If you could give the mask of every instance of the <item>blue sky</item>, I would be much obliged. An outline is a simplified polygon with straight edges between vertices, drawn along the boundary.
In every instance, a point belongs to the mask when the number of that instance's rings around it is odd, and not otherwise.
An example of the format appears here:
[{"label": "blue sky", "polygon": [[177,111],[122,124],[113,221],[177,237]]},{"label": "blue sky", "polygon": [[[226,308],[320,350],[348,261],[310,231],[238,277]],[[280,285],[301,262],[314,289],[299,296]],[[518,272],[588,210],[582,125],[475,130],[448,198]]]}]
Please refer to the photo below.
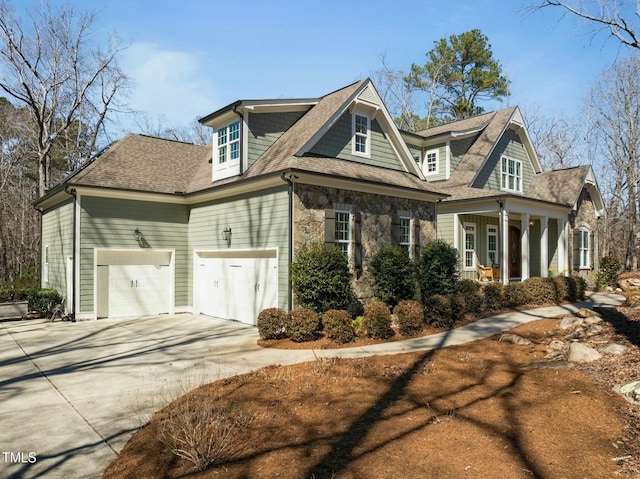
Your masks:
[{"label": "blue sky", "polygon": [[[92,8],[98,13],[96,40],[103,41],[109,33],[116,33],[128,47],[121,59],[122,66],[137,84],[130,98],[131,108],[162,119],[166,126],[184,125],[238,99],[309,97],[320,96],[374,73],[379,68],[382,53],[393,68],[407,70],[412,63],[424,63],[426,54],[440,38],[478,28],[489,38],[495,58],[501,62],[504,72],[511,81],[512,96],[502,106],[519,104],[525,111],[537,109],[549,116],[573,116],[598,75],[627,51],[604,33],[594,37],[589,26],[571,17],[561,18],[560,10],[550,9],[529,14],[523,11],[535,0],[431,0],[394,2],[377,0],[361,1],[208,0],[156,1],[138,0],[72,0],[71,4],[80,9]],[[36,5],[36,0],[22,0],[21,5]]]}]

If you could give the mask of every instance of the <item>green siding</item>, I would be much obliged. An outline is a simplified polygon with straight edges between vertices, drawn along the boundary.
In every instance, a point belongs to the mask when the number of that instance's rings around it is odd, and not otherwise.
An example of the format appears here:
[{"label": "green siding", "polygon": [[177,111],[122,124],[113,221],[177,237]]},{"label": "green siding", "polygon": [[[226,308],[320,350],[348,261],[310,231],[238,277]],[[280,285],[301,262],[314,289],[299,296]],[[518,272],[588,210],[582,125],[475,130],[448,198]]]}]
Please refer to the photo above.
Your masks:
[{"label": "green siding", "polygon": [[444,240],[455,247],[458,245],[453,245],[454,233],[454,214],[437,214],[437,235],[438,239]]},{"label": "green siding", "polygon": [[453,140],[450,142],[451,158],[451,171],[453,172],[457,167],[460,162],[473,143],[477,138],[477,136],[473,136],[471,137],[465,138],[457,140]]},{"label": "green siding", "polygon": [[[221,233],[227,226],[232,229],[231,249],[265,248],[278,247],[278,265],[279,279],[278,294],[279,306],[286,309],[288,305],[288,253],[289,247],[288,240],[289,224],[288,191],[286,186],[230,198],[226,198],[194,207],[191,211],[189,230],[191,263],[193,259],[193,252],[199,250],[209,250],[228,249]],[[192,294],[192,273],[189,277],[190,298]]]},{"label": "green siding", "polygon": [[279,113],[249,113],[247,118],[249,130],[248,141],[248,151],[247,155],[248,161],[248,167],[252,164],[287,130],[297,121],[303,116],[305,112],[283,112]]},{"label": "green siding", "polygon": [[504,155],[514,159],[521,160],[523,167],[523,192],[526,192],[532,182],[535,173],[525,148],[515,131],[510,129],[505,132],[498,142],[494,150],[478,176],[473,186],[478,188],[500,190],[501,188],[501,157]]},{"label": "green siding", "polygon": [[[44,212],[42,219],[42,249],[41,268],[42,287],[47,288],[55,289],[64,297],[66,297],[67,289],[67,269],[68,265],[67,258],[73,256],[73,217],[74,203],[72,198],[66,202],[50,210]],[[49,273],[48,282],[44,282],[44,253],[46,245],[48,246],[49,268]]]},{"label": "green siding", "polygon": [[396,154],[379,124],[376,120],[371,120],[371,154],[369,159],[352,154],[352,114],[346,113],[338,120],[310,151],[313,154],[334,158],[346,159],[351,161],[373,165],[403,171],[405,170],[401,161]]},{"label": "green siding", "polygon": [[107,198],[81,197],[81,205],[80,284],[80,313],[92,313],[94,309],[94,248],[117,248],[137,250],[141,248],[133,236],[134,230],[139,227],[149,248],[175,250],[175,307],[188,306],[191,302],[188,293],[188,282],[190,273],[191,259],[188,255],[188,206]]},{"label": "green siding", "polygon": [[549,218],[548,225],[548,252],[549,268],[552,269],[552,274],[556,275],[561,272],[558,267],[559,266],[558,249],[558,237],[559,231],[558,224],[558,220],[553,218]]},{"label": "green siding", "polygon": [[[462,227],[463,223],[474,223],[476,226],[476,247],[475,251],[477,261],[482,264],[487,265],[490,263],[488,256],[488,241],[487,226],[492,225],[499,228],[499,223],[498,218],[478,215],[459,215],[459,243],[458,248],[462,262],[464,250],[463,246],[464,236],[464,231]],[[475,265],[472,270],[464,271],[461,263],[462,278],[476,280],[478,277]],[[500,243],[500,229],[498,235],[498,247]],[[500,248],[497,250],[499,255]]]},{"label": "green siding", "polygon": [[[446,180],[446,169],[447,147],[446,143],[442,143],[440,144],[431,146],[425,149],[423,156],[423,163],[421,166],[421,168],[424,173],[427,180],[431,182],[436,181]],[[427,174],[424,167],[424,162],[426,159],[427,152],[432,150],[438,150],[438,174]]]}]

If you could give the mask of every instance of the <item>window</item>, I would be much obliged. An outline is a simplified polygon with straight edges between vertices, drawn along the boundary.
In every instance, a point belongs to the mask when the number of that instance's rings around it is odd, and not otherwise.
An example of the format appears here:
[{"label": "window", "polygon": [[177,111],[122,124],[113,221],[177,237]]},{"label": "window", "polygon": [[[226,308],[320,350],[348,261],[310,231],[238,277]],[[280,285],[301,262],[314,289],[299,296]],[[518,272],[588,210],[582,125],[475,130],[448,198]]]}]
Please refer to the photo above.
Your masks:
[{"label": "window", "polygon": [[45,247],[44,245],[43,260],[43,282],[48,283],[49,281],[49,247],[47,244]]},{"label": "window", "polygon": [[505,156],[502,157],[501,176],[501,189],[504,190],[518,192],[522,192],[522,162]]},{"label": "window", "polygon": [[487,250],[488,266],[498,263],[498,230],[497,226],[489,225],[487,227]]},{"label": "window", "polygon": [[369,117],[357,113],[353,115],[353,128],[352,151],[354,155],[369,157],[370,155],[370,121]]},{"label": "window", "polygon": [[581,227],[579,230],[579,267],[582,269],[587,269],[591,267],[590,262],[590,233],[587,228]]},{"label": "window", "polygon": [[340,250],[349,257],[350,233],[350,213],[346,211],[335,211],[335,242]]},{"label": "window", "polygon": [[408,217],[400,217],[399,230],[399,245],[404,249],[411,255],[411,237],[410,233],[411,229],[411,219]]},{"label": "window", "polygon": [[228,161],[239,160],[240,140],[240,122],[236,121],[217,130],[217,150],[218,164],[223,164]]},{"label": "window", "polygon": [[475,258],[476,236],[476,228],[475,224],[471,223],[464,223],[464,269],[471,270],[475,270]]},{"label": "window", "polygon": [[427,151],[425,155],[425,159],[423,169],[425,175],[429,175],[438,174],[439,170],[439,153],[437,149]]}]

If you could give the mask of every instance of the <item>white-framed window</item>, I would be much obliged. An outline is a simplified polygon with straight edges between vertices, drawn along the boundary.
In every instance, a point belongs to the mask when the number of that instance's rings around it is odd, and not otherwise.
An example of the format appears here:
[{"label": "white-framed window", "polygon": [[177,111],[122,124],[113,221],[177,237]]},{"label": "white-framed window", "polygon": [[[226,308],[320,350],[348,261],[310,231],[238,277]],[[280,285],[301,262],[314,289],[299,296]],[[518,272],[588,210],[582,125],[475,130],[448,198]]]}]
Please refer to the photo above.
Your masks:
[{"label": "white-framed window", "polygon": [[464,270],[476,270],[475,260],[476,254],[475,255],[476,245],[476,227],[475,223],[463,223],[464,233]]},{"label": "white-framed window", "polygon": [[399,227],[399,246],[406,250],[411,257],[411,218],[409,217],[402,216],[398,219],[400,220]]},{"label": "white-framed window", "polygon": [[494,225],[487,225],[487,249],[488,267],[494,264],[498,264],[498,227]]},{"label": "white-framed window", "polygon": [[217,129],[217,164],[222,165],[228,162],[234,161],[239,159],[240,151],[240,124],[239,120]]},{"label": "white-framed window", "polygon": [[591,267],[590,262],[590,231],[585,227],[579,227],[579,267],[582,269],[588,269]]},{"label": "white-framed window", "polygon": [[342,210],[335,210],[335,242],[339,249],[350,258],[351,230],[350,212]]},{"label": "white-framed window", "polygon": [[360,113],[354,113],[352,117],[352,127],[353,131],[352,142],[352,153],[357,156],[370,157],[371,133],[371,121],[369,117]]},{"label": "white-framed window", "polygon": [[432,150],[428,150],[425,154],[424,160],[423,171],[425,175],[434,175],[439,173],[439,149],[434,149]]},{"label": "white-framed window", "polygon": [[503,190],[517,192],[522,192],[522,161],[504,156],[501,159],[501,189]]},{"label": "white-framed window", "polygon": [[49,246],[45,244],[43,254],[43,282],[48,284],[49,280]]}]

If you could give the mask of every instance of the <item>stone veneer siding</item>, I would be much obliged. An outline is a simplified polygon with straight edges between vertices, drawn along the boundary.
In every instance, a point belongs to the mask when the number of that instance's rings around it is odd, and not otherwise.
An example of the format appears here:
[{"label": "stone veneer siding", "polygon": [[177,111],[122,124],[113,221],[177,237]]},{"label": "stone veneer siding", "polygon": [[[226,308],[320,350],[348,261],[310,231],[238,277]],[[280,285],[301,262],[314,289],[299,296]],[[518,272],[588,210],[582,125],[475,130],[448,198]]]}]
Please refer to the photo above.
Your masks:
[{"label": "stone veneer siding", "polygon": [[392,243],[391,225],[393,216],[400,214],[410,216],[418,226],[411,229],[411,243],[420,247],[435,239],[435,207],[434,203],[389,196],[301,184],[295,184],[294,207],[294,255],[298,254],[305,246],[325,242],[325,209],[340,209],[345,205],[349,205],[353,213],[358,212],[360,216],[362,255],[362,272],[354,271],[353,284],[357,297],[365,303],[374,299],[371,286],[371,280],[368,274],[368,264],[372,255],[383,246]]},{"label": "stone veneer siding", "polygon": [[570,262],[571,274],[583,277],[593,286],[594,278],[589,276],[590,270],[580,270],[575,263],[575,252],[574,235],[581,226],[587,227],[591,233],[591,253],[592,267],[594,271],[598,271],[599,267],[599,252],[598,241],[599,243],[598,221],[596,218],[596,210],[595,205],[588,191],[584,188],[581,193],[578,201],[576,213],[570,216],[570,231],[569,240]]}]

